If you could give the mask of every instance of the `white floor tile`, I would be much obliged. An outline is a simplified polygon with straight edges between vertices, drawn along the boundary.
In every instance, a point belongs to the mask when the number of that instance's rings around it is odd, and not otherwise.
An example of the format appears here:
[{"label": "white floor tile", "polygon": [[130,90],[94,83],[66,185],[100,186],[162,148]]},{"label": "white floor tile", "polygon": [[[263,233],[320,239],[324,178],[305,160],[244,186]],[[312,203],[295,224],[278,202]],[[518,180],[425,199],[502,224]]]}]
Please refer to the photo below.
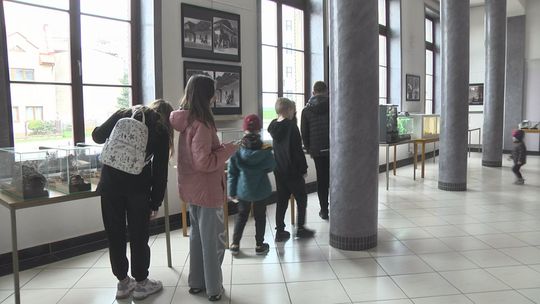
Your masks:
[{"label": "white floor tile", "polygon": [[255,264],[251,265],[235,265],[232,270],[232,284],[245,284],[268,283],[279,283],[284,282],[284,276],[280,264]]},{"label": "white floor tile", "polygon": [[114,275],[110,269],[104,268],[93,268],[88,270],[77,283],[73,288],[115,288],[118,282],[118,280]]},{"label": "white floor tile", "polygon": [[12,291],[2,290],[0,290],[0,303],[2,303],[2,301],[9,297],[12,293]]},{"label": "white floor tile", "polygon": [[[140,300],[136,301],[131,298],[126,300],[117,300],[112,303],[115,304],[148,304],[167,303],[171,303],[173,297],[175,292],[175,288],[173,287],[164,287],[163,290],[155,294],[150,296],[143,300]],[[185,300],[184,302],[181,303],[185,303]]]},{"label": "white floor tile", "polygon": [[413,254],[402,242],[398,241],[390,241],[388,242],[378,242],[377,247],[369,250],[370,254],[374,257],[392,256],[405,255]]},{"label": "white floor tile", "polygon": [[401,242],[406,246],[412,251],[417,254],[435,253],[440,252],[448,252],[453,250],[446,245],[446,244],[441,241],[437,239],[421,239],[417,240],[406,240]]},{"label": "white floor tile", "polygon": [[540,231],[534,231],[530,232],[521,232],[511,233],[511,235],[517,238],[522,241],[526,242],[527,244],[535,246],[539,246],[540,244]]},{"label": "white floor tile", "polygon": [[356,302],[354,303],[369,304],[414,304],[411,300],[407,299],[402,299],[398,300],[394,300],[378,301],[360,302]]},{"label": "white floor tile", "polygon": [[520,262],[524,264],[540,264],[540,249],[533,247],[520,247],[518,248],[506,248],[500,249],[500,251]]},{"label": "white floor tile", "polygon": [[361,258],[372,257],[371,256],[368,251],[349,251],[337,249],[327,245],[323,245],[319,246],[322,253],[324,257],[328,260],[337,260],[356,259]]},{"label": "white floor tile", "polygon": [[331,280],[336,279],[336,275],[326,260],[322,262],[311,262],[289,263],[284,263],[282,266],[283,273],[285,278],[285,282],[313,281],[324,280]]},{"label": "white floor tile", "polygon": [[105,252],[98,251],[97,252],[93,252],[85,254],[71,258],[63,260],[53,263],[47,265],[47,268],[51,269],[52,268],[91,268],[104,253]]},{"label": "white floor tile", "polygon": [[[31,269],[20,272],[19,277],[20,286],[22,287],[44,269]],[[7,290],[12,291],[14,287],[13,279],[13,275],[8,275],[0,277],[0,290]]]},{"label": "white floor tile", "polygon": [[83,289],[71,289],[61,300],[58,304],[71,304],[75,303],[96,304],[108,304],[112,303],[115,299],[116,292],[116,288],[87,288]]},{"label": "white floor tile", "polygon": [[46,269],[41,272],[37,275],[24,286],[23,289],[34,289],[57,288],[69,288],[73,287],[78,280],[89,270],[80,268],[78,269]]},{"label": "white floor tile", "polygon": [[494,277],[487,271],[480,269],[474,269],[472,270],[466,270],[442,272],[439,273],[454,286],[464,293],[483,292],[506,290],[511,289],[510,287]]},{"label": "white floor tile", "polygon": [[[209,304],[209,302],[205,291],[195,295],[188,294],[189,287],[182,287],[178,286],[175,291],[174,289],[174,294],[171,301],[164,303],[170,303],[193,304]],[[228,303],[230,299],[230,295],[231,287],[230,285],[224,285],[224,293],[221,300],[216,303]],[[158,302],[148,302],[154,304],[160,303]],[[140,304],[137,302],[133,304]],[[121,301],[120,304],[124,304]]]},{"label": "white floor tile", "polygon": [[350,303],[350,299],[338,280],[332,280],[328,281],[323,281],[301,282],[287,283],[287,288],[288,288],[292,304],[303,304],[301,303],[320,304],[345,303]]},{"label": "white floor tile", "polygon": [[[28,304],[54,304],[58,303],[63,296],[68,292],[68,289],[30,289],[28,290],[21,290],[21,303]],[[15,297],[16,296],[12,295],[1,304],[15,304]]]},{"label": "white floor tile", "polygon": [[403,240],[414,239],[418,239],[433,238],[433,235],[428,232],[426,229],[430,227],[423,228],[417,227],[413,227],[415,228],[396,228],[388,229],[388,233],[389,232],[394,235],[396,239]]},{"label": "white floor tile", "polygon": [[504,266],[519,265],[520,263],[514,259],[495,249],[489,249],[487,250],[479,250],[465,251],[461,252],[463,255],[473,262],[481,267],[497,267]]},{"label": "white floor tile", "polygon": [[290,303],[289,296],[285,283],[276,283],[272,284],[264,284],[242,285],[232,285],[231,294],[231,304],[249,304],[253,303],[262,304],[268,304],[281,303],[285,304]]},{"label": "white floor tile", "polygon": [[489,235],[481,235],[475,236],[479,239],[494,248],[499,248],[520,247],[525,247],[529,245],[510,235],[506,234],[491,234]]},{"label": "white floor tile", "polygon": [[273,264],[280,263],[280,260],[277,251],[275,247],[271,247],[269,252],[265,255],[256,255],[255,249],[248,249],[240,248],[240,252],[237,256],[233,257],[233,265],[251,264],[255,264],[268,263]]},{"label": "white floor tile", "polygon": [[446,253],[437,253],[420,255],[420,258],[437,271],[441,271],[458,270],[478,268],[478,266],[466,258],[461,254],[457,252],[450,252]]},{"label": "white floor tile", "polygon": [[370,278],[342,279],[341,282],[345,290],[353,302],[368,301],[374,301],[398,299],[406,299],[407,297],[398,286],[394,283],[390,277],[368,277]]},{"label": "white floor tile", "polygon": [[415,274],[395,276],[391,277],[398,285],[410,298],[435,296],[459,294],[460,292],[451,285],[442,277],[436,273],[427,273],[423,274]]},{"label": "white floor tile", "polygon": [[447,226],[442,226],[424,227],[424,229],[432,235],[438,238],[445,237],[453,237],[464,236],[468,236],[468,233],[454,226],[449,225]]},{"label": "white floor tile", "polygon": [[301,262],[316,261],[325,261],[326,259],[319,247],[320,246],[299,246],[297,247],[285,247],[281,248],[277,247],[276,249],[280,258],[283,263]]},{"label": "white floor tile", "polygon": [[467,236],[463,237],[455,237],[441,238],[439,239],[449,247],[454,250],[459,251],[472,250],[491,249],[491,247],[485,243],[471,236]]},{"label": "white floor tile", "polygon": [[361,259],[339,260],[331,260],[329,263],[338,278],[342,279],[349,278],[355,278],[375,276],[384,276],[387,274],[385,272],[373,258],[363,258]]},{"label": "white floor tile", "polygon": [[503,282],[515,289],[532,288],[540,288],[540,273],[526,266],[509,266],[511,267],[487,268],[486,270]]},{"label": "white floor tile", "polygon": [[473,302],[463,295],[452,295],[450,296],[431,297],[419,298],[414,298],[413,300],[414,304],[473,304]]},{"label": "white floor tile", "polygon": [[515,291],[502,291],[498,292],[480,293],[469,294],[465,295],[477,304],[506,304],[510,303],[515,304],[527,304],[534,303],[522,295]]},{"label": "white floor tile", "polygon": [[391,275],[407,274],[420,273],[433,272],[434,270],[417,256],[415,255],[409,255],[407,256],[381,257],[377,258],[377,262],[381,265],[385,272]]}]

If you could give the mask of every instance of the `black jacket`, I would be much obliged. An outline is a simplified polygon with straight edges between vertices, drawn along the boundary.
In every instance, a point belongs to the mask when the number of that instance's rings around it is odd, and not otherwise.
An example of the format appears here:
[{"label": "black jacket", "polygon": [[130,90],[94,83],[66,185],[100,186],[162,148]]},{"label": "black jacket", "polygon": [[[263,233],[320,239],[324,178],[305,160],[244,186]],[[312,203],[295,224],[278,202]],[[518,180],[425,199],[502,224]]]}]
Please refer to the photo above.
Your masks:
[{"label": "black jacket", "polygon": [[322,95],[317,95],[310,98],[307,105],[302,112],[301,127],[303,143],[308,152],[312,157],[325,156],[329,155],[328,148],[329,150],[329,97]]},{"label": "black jacket", "polygon": [[293,178],[300,177],[307,173],[307,162],[302,147],[300,132],[295,122],[288,119],[279,122],[275,118],[269,126],[268,130],[273,139],[273,145],[274,155],[277,165],[274,171],[277,175]]},{"label": "black jacket", "polygon": [[[145,111],[145,122],[148,128],[147,159],[152,159],[139,175],[132,175],[103,164],[100,181],[98,187],[98,191],[103,192],[112,192],[124,194],[134,193],[139,194],[146,194],[148,197],[149,207],[153,210],[159,209],[163,200],[167,183],[169,152],[169,137],[166,130],[159,127],[156,123],[160,117],[158,113],[152,110]],[[92,137],[95,142],[100,144],[105,142],[118,120],[124,117],[130,117],[133,112],[130,110],[119,110],[100,126],[95,128],[92,133]],[[135,117],[140,119],[140,113]]]},{"label": "black jacket", "polygon": [[527,152],[525,144],[521,141],[519,142],[514,143],[514,148],[512,151],[511,155],[514,162],[516,165],[518,162],[522,165],[526,164],[526,154]]}]

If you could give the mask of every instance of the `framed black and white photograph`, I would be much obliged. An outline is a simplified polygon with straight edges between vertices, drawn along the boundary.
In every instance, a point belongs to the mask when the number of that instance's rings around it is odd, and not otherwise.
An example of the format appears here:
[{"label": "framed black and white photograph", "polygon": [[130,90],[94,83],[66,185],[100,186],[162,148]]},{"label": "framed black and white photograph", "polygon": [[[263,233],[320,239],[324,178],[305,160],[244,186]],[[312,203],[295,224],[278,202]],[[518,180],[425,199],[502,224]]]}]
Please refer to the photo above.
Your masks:
[{"label": "framed black and white photograph", "polygon": [[474,84],[470,84],[469,87],[468,101],[469,105],[483,105],[484,84],[480,83],[476,83]]},{"label": "framed black and white photograph", "polygon": [[240,62],[240,55],[241,51],[240,44],[240,15],[202,7],[182,3],[181,7],[182,31],[182,56],[186,57],[230,61]]},{"label": "framed black and white photograph", "polygon": [[237,115],[242,114],[242,98],[241,94],[242,90],[241,67],[239,66],[214,64],[207,63],[184,61],[184,86],[192,75],[205,75],[214,79],[216,84],[216,97],[215,102],[211,105],[213,114],[216,115]]},{"label": "framed black and white photograph", "polygon": [[406,77],[406,101],[420,101],[420,76],[416,75],[407,74]]}]

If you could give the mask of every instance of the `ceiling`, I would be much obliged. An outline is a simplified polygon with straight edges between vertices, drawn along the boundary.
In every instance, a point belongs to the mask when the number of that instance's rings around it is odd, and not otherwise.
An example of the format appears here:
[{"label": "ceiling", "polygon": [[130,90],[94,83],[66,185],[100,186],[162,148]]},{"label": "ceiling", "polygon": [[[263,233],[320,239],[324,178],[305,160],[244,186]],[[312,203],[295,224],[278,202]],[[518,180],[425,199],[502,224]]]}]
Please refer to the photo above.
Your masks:
[{"label": "ceiling", "polygon": [[[525,4],[526,0],[507,0],[507,16],[513,16],[524,15],[525,13]],[[470,0],[470,6],[473,7],[482,6],[485,4],[485,0]]]}]

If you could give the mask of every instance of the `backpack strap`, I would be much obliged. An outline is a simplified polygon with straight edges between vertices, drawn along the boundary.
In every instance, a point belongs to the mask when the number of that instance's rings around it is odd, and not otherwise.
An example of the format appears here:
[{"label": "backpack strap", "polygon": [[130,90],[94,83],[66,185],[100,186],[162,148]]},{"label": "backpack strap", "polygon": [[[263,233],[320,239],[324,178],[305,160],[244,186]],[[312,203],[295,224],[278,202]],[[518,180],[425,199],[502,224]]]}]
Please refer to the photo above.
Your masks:
[{"label": "backpack strap", "polygon": [[131,118],[134,119],[135,115],[139,112],[141,112],[142,118],[142,123],[145,124],[145,117],[144,110],[143,112],[144,107],[137,107],[133,109],[132,112]]}]

